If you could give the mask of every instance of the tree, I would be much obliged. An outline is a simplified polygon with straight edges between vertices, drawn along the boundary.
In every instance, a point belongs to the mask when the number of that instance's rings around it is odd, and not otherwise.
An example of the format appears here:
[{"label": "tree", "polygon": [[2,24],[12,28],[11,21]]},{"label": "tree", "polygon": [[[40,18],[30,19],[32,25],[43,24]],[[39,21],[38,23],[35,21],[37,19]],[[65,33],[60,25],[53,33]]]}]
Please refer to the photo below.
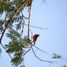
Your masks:
[{"label": "tree", "polygon": [[[29,19],[25,17],[23,13],[24,9],[27,8],[30,10],[31,5],[32,1],[33,0],[0,0],[0,14],[1,16],[4,12],[5,13],[4,17],[5,16],[4,20],[2,19],[0,19],[0,36],[1,34],[0,39],[0,43],[2,47],[3,47],[10,57],[11,59],[11,63],[16,66],[20,65],[24,59],[23,57],[25,52],[26,47],[30,45],[27,44],[30,44],[31,40],[30,40],[28,35],[25,35],[22,39],[23,30],[25,22],[25,19]],[[6,43],[4,47],[2,43],[2,39],[4,36],[5,34],[7,38],[8,36],[10,40],[8,44],[7,45]]]}]

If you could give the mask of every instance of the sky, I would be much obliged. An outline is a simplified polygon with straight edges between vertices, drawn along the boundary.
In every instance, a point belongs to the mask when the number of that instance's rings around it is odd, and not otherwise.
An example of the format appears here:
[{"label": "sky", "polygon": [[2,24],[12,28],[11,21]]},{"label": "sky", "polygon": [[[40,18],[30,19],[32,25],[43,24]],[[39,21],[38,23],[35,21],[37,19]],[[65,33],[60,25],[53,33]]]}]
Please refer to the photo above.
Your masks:
[{"label": "sky", "polygon": [[[37,34],[41,34],[40,35],[35,45],[41,49],[49,53],[50,55],[45,54],[39,51],[38,49],[34,48],[34,50],[37,55],[38,56],[43,59],[46,60],[54,60],[52,59],[51,59],[52,55],[51,57],[52,53],[56,53],[60,54],[63,58],[67,59],[67,53],[66,55],[67,47],[67,0],[46,0],[46,5],[44,1],[42,4],[41,0],[33,0],[32,8],[31,12],[31,16],[30,20],[31,20],[30,24],[34,26],[42,27],[43,28],[49,28],[47,29],[42,29],[32,28],[32,27],[30,28],[33,33],[34,34],[39,33]],[[53,61],[56,61],[58,63],[50,64],[46,62],[42,62],[37,59],[36,58],[31,50],[24,58],[24,60],[25,58],[24,63],[26,67],[60,67],[64,64],[67,64],[67,62],[63,59],[55,60]],[[2,51],[1,57],[0,59],[0,63],[1,67],[12,67],[10,63],[10,59],[9,57],[3,49]],[[5,38],[3,42],[7,41],[6,40]]]}]

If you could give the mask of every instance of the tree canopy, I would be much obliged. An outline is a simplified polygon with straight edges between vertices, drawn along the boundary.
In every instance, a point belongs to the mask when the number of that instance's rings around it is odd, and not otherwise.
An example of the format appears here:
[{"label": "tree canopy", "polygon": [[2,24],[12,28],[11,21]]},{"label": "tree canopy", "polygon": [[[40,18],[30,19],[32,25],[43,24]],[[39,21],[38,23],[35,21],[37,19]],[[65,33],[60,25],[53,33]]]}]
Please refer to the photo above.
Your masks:
[{"label": "tree canopy", "polygon": [[[32,0],[0,0],[0,15],[1,17],[4,12],[4,19],[0,19],[0,43],[2,47],[3,47],[10,57],[11,59],[11,63],[16,66],[17,64],[17,66],[21,64],[24,59],[23,58],[25,51],[26,47],[29,46],[30,42],[31,42],[29,38],[28,39],[28,35],[26,35],[23,37],[22,37],[25,21],[25,19],[29,19],[28,18],[24,16],[23,12],[25,8],[29,8],[27,9],[30,10],[30,5],[31,7]],[[8,44],[5,44],[5,46],[3,46],[2,41],[2,39],[5,34],[7,38],[8,36],[10,40]]]}]

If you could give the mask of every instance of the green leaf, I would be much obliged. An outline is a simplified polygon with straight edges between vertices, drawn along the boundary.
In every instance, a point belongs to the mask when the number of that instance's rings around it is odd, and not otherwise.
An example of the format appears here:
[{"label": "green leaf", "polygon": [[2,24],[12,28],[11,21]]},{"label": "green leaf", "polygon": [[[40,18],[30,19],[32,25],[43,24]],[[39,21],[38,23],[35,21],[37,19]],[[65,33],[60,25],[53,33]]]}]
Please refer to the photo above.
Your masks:
[{"label": "green leaf", "polygon": [[13,9],[12,5],[11,4],[4,1],[0,1],[0,10],[3,11],[12,11]]},{"label": "green leaf", "polygon": [[23,59],[22,56],[20,56],[16,55],[12,60],[12,62],[11,60],[12,64],[16,66],[22,63]]},{"label": "green leaf", "polygon": [[19,52],[23,50],[21,44],[17,41],[12,41],[8,43],[10,44],[6,46],[8,54],[9,53]]},{"label": "green leaf", "polygon": [[18,40],[21,36],[18,32],[13,29],[10,29],[8,34],[7,32],[7,37],[8,37],[12,40]]},{"label": "green leaf", "polygon": [[21,41],[22,46],[27,47],[31,45],[31,40],[27,37],[29,36],[24,36],[23,40],[22,38]]}]

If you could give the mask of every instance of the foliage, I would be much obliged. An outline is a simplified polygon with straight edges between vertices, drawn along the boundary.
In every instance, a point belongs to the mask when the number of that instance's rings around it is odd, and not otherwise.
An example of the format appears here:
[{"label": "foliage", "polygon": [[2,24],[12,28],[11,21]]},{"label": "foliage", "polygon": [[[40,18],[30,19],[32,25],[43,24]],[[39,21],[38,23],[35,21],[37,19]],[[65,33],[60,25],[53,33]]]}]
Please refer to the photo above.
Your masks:
[{"label": "foliage", "polygon": [[[6,51],[11,54],[13,54],[13,59],[11,60],[12,64],[17,65],[21,64],[23,60],[23,55],[25,51],[24,51],[26,47],[27,47],[29,43],[28,38],[26,38],[26,35],[23,39],[21,38],[17,40],[17,38],[13,37],[13,35],[12,35],[10,36],[9,37],[13,40],[11,41],[10,41],[8,45],[5,45],[5,46],[7,50]],[[15,36],[17,37],[16,33]],[[13,38],[14,39],[12,39],[12,38]]]},{"label": "foliage", "polygon": [[25,51],[25,48],[30,45],[30,41],[31,42],[26,35],[25,37],[24,35],[24,38],[21,38],[21,35],[16,31],[12,29],[11,28],[7,34],[7,38],[8,37],[12,40],[7,44],[9,45],[5,45],[6,50],[7,48],[6,52],[14,55],[13,56],[13,57],[11,61],[13,65],[18,65],[22,63],[23,59],[23,55]]},{"label": "foliage", "polygon": [[[0,0],[0,15],[1,17],[3,13],[5,13],[4,17],[6,17],[4,19],[0,19],[0,32],[1,36],[0,39],[0,43],[2,46],[6,51],[8,54],[9,56],[10,54],[11,59],[11,63],[16,66],[21,65],[22,61],[23,63],[24,58],[23,54],[25,53],[26,46],[27,48],[31,43],[30,38],[29,40],[28,36],[24,35],[26,36],[22,37],[24,27],[25,19],[24,14],[23,16],[23,11],[25,8],[29,8],[30,4],[28,5],[29,0]],[[8,36],[10,40],[8,44],[5,45],[5,48],[3,46],[1,43],[3,43],[1,41],[4,34],[7,35],[7,38]],[[6,34],[5,33],[6,30]]]}]

